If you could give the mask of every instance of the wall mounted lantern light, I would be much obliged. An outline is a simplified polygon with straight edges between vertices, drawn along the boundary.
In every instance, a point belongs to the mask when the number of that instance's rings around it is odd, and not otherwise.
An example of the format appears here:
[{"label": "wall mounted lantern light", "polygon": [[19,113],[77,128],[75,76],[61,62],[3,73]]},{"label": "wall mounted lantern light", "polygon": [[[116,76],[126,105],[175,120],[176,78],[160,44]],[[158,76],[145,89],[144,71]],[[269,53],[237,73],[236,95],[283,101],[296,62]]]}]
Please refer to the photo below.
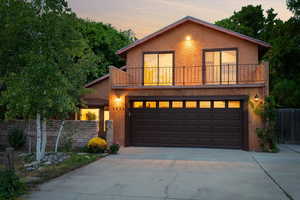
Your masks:
[{"label": "wall mounted lantern light", "polygon": [[191,39],[191,36],[189,35],[187,35],[185,39],[188,41],[192,40]]},{"label": "wall mounted lantern light", "polygon": [[255,100],[257,102],[259,99],[259,97],[257,93],[254,98],[254,102]]},{"label": "wall mounted lantern light", "polygon": [[116,104],[117,103],[120,103],[121,101],[121,99],[118,95],[115,99]]}]

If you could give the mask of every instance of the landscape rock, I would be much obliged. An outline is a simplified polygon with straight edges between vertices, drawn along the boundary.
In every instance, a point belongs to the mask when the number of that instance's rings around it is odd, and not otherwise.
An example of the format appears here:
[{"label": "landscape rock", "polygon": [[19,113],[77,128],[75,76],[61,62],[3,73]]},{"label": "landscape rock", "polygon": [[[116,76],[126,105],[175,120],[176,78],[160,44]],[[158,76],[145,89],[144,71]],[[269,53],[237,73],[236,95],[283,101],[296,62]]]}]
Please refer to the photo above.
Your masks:
[{"label": "landscape rock", "polygon": [[40,162],[36,161],[30,163],[24,164],[24,168],[25,167],[27,171],[32,171],[39,168],[39,169],[41,168],[40,166],[46,165],[48,166],[58,164],[62,162],[70,157],[67,153],[61,152],[56,152],[58,153],[53,152],[49,152],[45,154],[45,156]]}]

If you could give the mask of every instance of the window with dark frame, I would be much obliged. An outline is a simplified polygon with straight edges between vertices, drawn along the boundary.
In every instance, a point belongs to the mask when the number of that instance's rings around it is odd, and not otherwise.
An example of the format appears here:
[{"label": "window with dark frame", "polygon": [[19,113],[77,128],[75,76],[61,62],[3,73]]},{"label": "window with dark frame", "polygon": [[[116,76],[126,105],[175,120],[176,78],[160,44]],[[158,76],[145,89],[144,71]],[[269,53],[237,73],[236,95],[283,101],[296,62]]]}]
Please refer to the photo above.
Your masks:
[{"label": "window with dark frame", "polygon": [[156,52],[150,53],[147,52],[143,54],[143,84],[146,86],[156,86],[154,85],[165,86],[172,85],[173,83],[173,67],[174,53],[172,52]]},{"label": "window with dark frame", "polygon": [[237,53],[238,49],[205,49],[204,52],[205,75],[205,83],[208,84],[236,84],[237,82],[237,66],[238,62]]}]

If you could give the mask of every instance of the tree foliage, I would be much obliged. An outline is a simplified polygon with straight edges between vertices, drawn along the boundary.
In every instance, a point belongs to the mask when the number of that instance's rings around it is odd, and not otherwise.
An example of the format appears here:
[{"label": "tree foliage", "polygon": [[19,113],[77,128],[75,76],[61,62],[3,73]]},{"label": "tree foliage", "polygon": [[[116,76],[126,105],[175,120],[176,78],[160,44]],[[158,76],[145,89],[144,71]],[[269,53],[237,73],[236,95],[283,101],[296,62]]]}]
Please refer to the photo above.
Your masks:
[{"label": "tree foliage", "polygon": [[[92,52],[82,36],[74,27],[77,22],[74,14],[70,12],[63,1],[59,1],[46,3],[42,15],[40,12],[39,1],[33,1],[30,3],[15,0],[10,0],[8,4],[0,4],[4,7],[8,7],[3,11],[8,15],[8,20],[4,22],[4,26],[11,26],[15,21],[12,16],[19,11],[11,12],[11,2],[22,5],[24,12],[22,17],[28,20],[32,26],[16,27],[21,30],[19,34],[11,34],[15,40],[9,35],[2,39],[7,46],[5,49],[2,48],[1,58],[13,60],[3,63],[3,79],[6,89],[2,92],[8,111],[6,116],[14,118],[20,116],[27,118],[34,117],[38,111],[46,118],[57,116],[64,117],[68,113],[74,111],[79,103],[79,98],[82,93],[84,83],[86,82],[86,76],[93,71],[93,64],[95,58]],[[21,40],[28,40],[24,47],[20,46]],[[24,33],[27,38],[20,37]],[[14,67],[10,68],[11,64]]]},{"label": "tree foliage", "polygon": [[[83,87],[87,80],[88,74],[94,73],[96,58],[82,34],[75,28],[78,22],[76,17],[67,6],[67,2],[63,0],[48,0],[44,1],[38,0],[27,1],[19,0],[0,0],[0,9],[1,13],[4,17],[0,19],[0,25],[5,31],[0,30],[4,37],[0,39],[1,46],[0,61],[5,60],[1,65],[1,83],[2,87],[1,96],[1,102],[6,108],[6,118],[13,118],[21,117],[25,119],[32,119],[36,117],[37,137],[36,152],[38,162],[44,155],[47,137],[46,132],[46,120],[50,118],[65,118],[70,113],[75,112],[80,101],[80,97],[84,91]],[[27,22],[24,26],[24,20]]]},{"label": "tree foliage", "polygon": [[242,8],[240,11],[234,12],[234,14],[228,18],[216,22],[216,24],[235,31],[269,42],[272,46],[263,59],[270,61],[270,91],[272,95],[274,95],[279,106],[286,107],[300,107],[300,87],[296,87],[300,82],[300,20],[299,16],[300,2],[299,0],[287,0],[287,6],[295,15],[286,21],[283,21],[277,18],[277,13],[271,8],[267,10],[264,15],[264,11],[260,5],[256,6],[249,5]]},{"label": "tree foliage", "polygon": [[81,19],[77,19],[78,22],[76,28],[82,35],[86,40],[89,46],[98,59],[97,64],[97,69],[96,74],[91,74],[88,78],[88,82],[103,75],[108,73],[108,66],[112,65],[118,67],[124,66],[125,62],[120,56],[116,55],[116,51],[121,48],[128,45],[133,42],[136,38],[135,39],[134,34],[131,30],[123,31],[119,31],[117,30],[109,24],[104,24],[100,22],[94,22],[89,20]]},{"label": "tree foliage", "polygon": [[216,24],[227,28],[235,31],[241,33],[254,37],[258,38],[259,35],[264,26],[264,18],[263,11],[260,5],[256,6],[251,5],[243,7],[242,7],[240,11],[236,12],[236,10],[233,15],[230,17],[216,22]]},{"label": "tree foliage", "polygon": [[294,13],[295,17],[299,17],[300,15],[300,1],[298,0],[287,0],[287,5],[288,9]]}]

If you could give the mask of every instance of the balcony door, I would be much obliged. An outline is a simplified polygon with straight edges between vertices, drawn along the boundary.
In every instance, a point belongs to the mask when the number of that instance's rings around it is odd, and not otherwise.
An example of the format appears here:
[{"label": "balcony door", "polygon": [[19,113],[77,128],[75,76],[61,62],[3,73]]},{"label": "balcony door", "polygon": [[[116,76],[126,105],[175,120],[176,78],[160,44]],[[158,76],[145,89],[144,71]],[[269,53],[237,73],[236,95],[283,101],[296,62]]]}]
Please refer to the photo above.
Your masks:
[{"label": "balcony door", "polygon": [[213,50],[207,49],[209,50],[204,50],[205,78],[205,84],[236,84],[237,82],[237,49],[223,49]]},{"label": "balcony door", "polygon": [[173,83],[173,67],[174,53],[172,52],[164,52],[154,53],[150,52],[152,53],[144,53],[143,56],[143,84],[146,86],[165,86],[172,85]]}]

